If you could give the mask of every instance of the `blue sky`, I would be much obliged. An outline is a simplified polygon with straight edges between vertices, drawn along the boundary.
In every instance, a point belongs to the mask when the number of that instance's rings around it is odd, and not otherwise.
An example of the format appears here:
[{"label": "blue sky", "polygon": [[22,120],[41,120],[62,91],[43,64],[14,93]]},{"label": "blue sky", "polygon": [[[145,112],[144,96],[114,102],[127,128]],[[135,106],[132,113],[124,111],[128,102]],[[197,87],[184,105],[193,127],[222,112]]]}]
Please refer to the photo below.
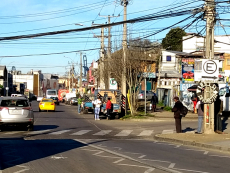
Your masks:
[{"label": "blue sky", "polygon": [[[72,29],[91,26],[93,20],[95,24],[102,24],[107,22],[107,18],[101,17],[97,14],[106,15],[122,15],[118,17],[111,18],[111,22],[123,21],[123,9],[118,0],[94,0],[90,1],[80,0],[1,0],[0,7],[0,21],[1,29],[0,33],[1,37],[20,35],[32,34],[44,32]],[[9,71],[13,65],[24,73],[32,69],[37,70],[41,70],[45,73],[54,73],[63,75],[68,68],[68,62],[74,62],[77,73],[79,70],[79,53],[75,53],[41,56],[34,54],[47,54],[82,50],[83,54],[87,55],[88,63],[99,58],[99,50],[89,51],[84,50],[100,48],[100,40],[92,35],[100,35],[100,29],[95,30],[43,37],[22,40],[8,41],[0,41],[0,65],[7,65]],[[197,7],[202,5],[204,1],[194,0],[132,0],[128,6],[127,10],[129,19],[160,12],[166,12],[170,7],[172,12],[184,10],[189,7]],[[145,37],[145,36],[175,23],[189,16],[185,16],[158,20],[140,23],[128,24],[128,29],[129,37]],[[114,26],[112,29],[112,46],[120,46],[122,38],[122,26]],[[151,41],[161,41],[165,36],[169,29],[154,36],[148,37]],[[186,32],[196,32],[202,29],[204,22],[200,20],[195,27],[190,27]],[[224,34],[223,30],[219,27],[215,34]],[[35,55],[27,57],[5,57],[8,56],[20,56],[22,55]],[[177,25],[182,26],[186,25],[189,21]],[[76,24],[83,24],[84,26],[74,25]],[[107,45],[107,39],[105,39],[105,45]],[[229,32],[228,27],[225,32]]]}]

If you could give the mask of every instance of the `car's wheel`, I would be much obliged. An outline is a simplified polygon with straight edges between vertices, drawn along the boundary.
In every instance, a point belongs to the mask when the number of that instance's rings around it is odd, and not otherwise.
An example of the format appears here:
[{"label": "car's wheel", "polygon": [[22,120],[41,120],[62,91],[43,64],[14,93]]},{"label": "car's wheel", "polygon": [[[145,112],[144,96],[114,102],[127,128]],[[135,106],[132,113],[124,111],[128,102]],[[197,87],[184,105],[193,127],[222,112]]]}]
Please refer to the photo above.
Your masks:
[{"label": "car's wheel", "polygon": [[55,112],[55,110],[52,111]]},{"label": "car's wheel", "polygon": [[56,104],[59,105],[59,102]]},{"label": "car's wheel", "polygon": [[41,112],[41,109],[39,107],[39,112]]}]

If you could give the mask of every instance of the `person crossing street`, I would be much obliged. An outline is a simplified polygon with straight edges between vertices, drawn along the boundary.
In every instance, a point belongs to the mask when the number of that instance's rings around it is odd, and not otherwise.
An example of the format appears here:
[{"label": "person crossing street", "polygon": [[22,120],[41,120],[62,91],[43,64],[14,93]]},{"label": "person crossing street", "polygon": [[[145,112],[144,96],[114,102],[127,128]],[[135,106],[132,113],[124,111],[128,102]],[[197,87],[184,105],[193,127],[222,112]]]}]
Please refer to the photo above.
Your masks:
[{"label": "person crossing street", "polygon": [[111,115],[112,104],[110,100],[110,98],[108,98],[108,100],[106,104],[107,116],[108,121],[111,117],[109,116],[111,116],[110,113]]},{"label": "person crossing street", "polygon": [[95,109],[95,120],[100,120],[99,117],[100,112],[100,108],[102,103],[99,97],[98,97],[96,101],[94,101]]}]

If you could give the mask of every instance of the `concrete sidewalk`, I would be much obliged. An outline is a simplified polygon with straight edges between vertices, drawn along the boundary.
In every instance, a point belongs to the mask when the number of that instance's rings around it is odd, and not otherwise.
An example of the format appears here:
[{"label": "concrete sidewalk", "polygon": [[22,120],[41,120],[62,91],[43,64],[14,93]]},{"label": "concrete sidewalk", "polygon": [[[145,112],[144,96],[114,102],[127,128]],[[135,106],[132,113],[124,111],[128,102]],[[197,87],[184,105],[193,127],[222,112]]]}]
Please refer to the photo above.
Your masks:
[{"label": "concrete sidewalk", "polygon": [[[156,112],[148,112],[155,115],[155,118],[174,118],[174,113],[169,111],[166,111],[158,109],[157,108]],[[198,115],[194,113],[188,112],[188,113],[185,118],[184,116],[183,119],[191,118],[198,119]]]},{"label": "concrete sidewalk", "polygon": [[186,145],[199,147],[207,149],[212,149],[217,150],[226,151],[230,152],[230,134],[204,134],[186,133],[174,133],[172,134],[161,134],[155,135],[155,137],[154,138],[159,141],[170,142],[177,143],[182,145]]}]

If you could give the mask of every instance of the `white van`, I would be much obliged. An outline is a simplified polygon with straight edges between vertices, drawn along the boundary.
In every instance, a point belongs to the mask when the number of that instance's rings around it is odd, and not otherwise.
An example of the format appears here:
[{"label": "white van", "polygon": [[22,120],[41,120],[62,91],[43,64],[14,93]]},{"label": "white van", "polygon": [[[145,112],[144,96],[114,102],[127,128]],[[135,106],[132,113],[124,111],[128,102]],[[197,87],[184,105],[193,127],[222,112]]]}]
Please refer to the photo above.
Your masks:
[{"label": "white van", "polygon": [[46,98],[50,99],[48,98],[52,97],[58,97],[58,93],[57,90],[53,89],[48,89],[46,92]]}]

